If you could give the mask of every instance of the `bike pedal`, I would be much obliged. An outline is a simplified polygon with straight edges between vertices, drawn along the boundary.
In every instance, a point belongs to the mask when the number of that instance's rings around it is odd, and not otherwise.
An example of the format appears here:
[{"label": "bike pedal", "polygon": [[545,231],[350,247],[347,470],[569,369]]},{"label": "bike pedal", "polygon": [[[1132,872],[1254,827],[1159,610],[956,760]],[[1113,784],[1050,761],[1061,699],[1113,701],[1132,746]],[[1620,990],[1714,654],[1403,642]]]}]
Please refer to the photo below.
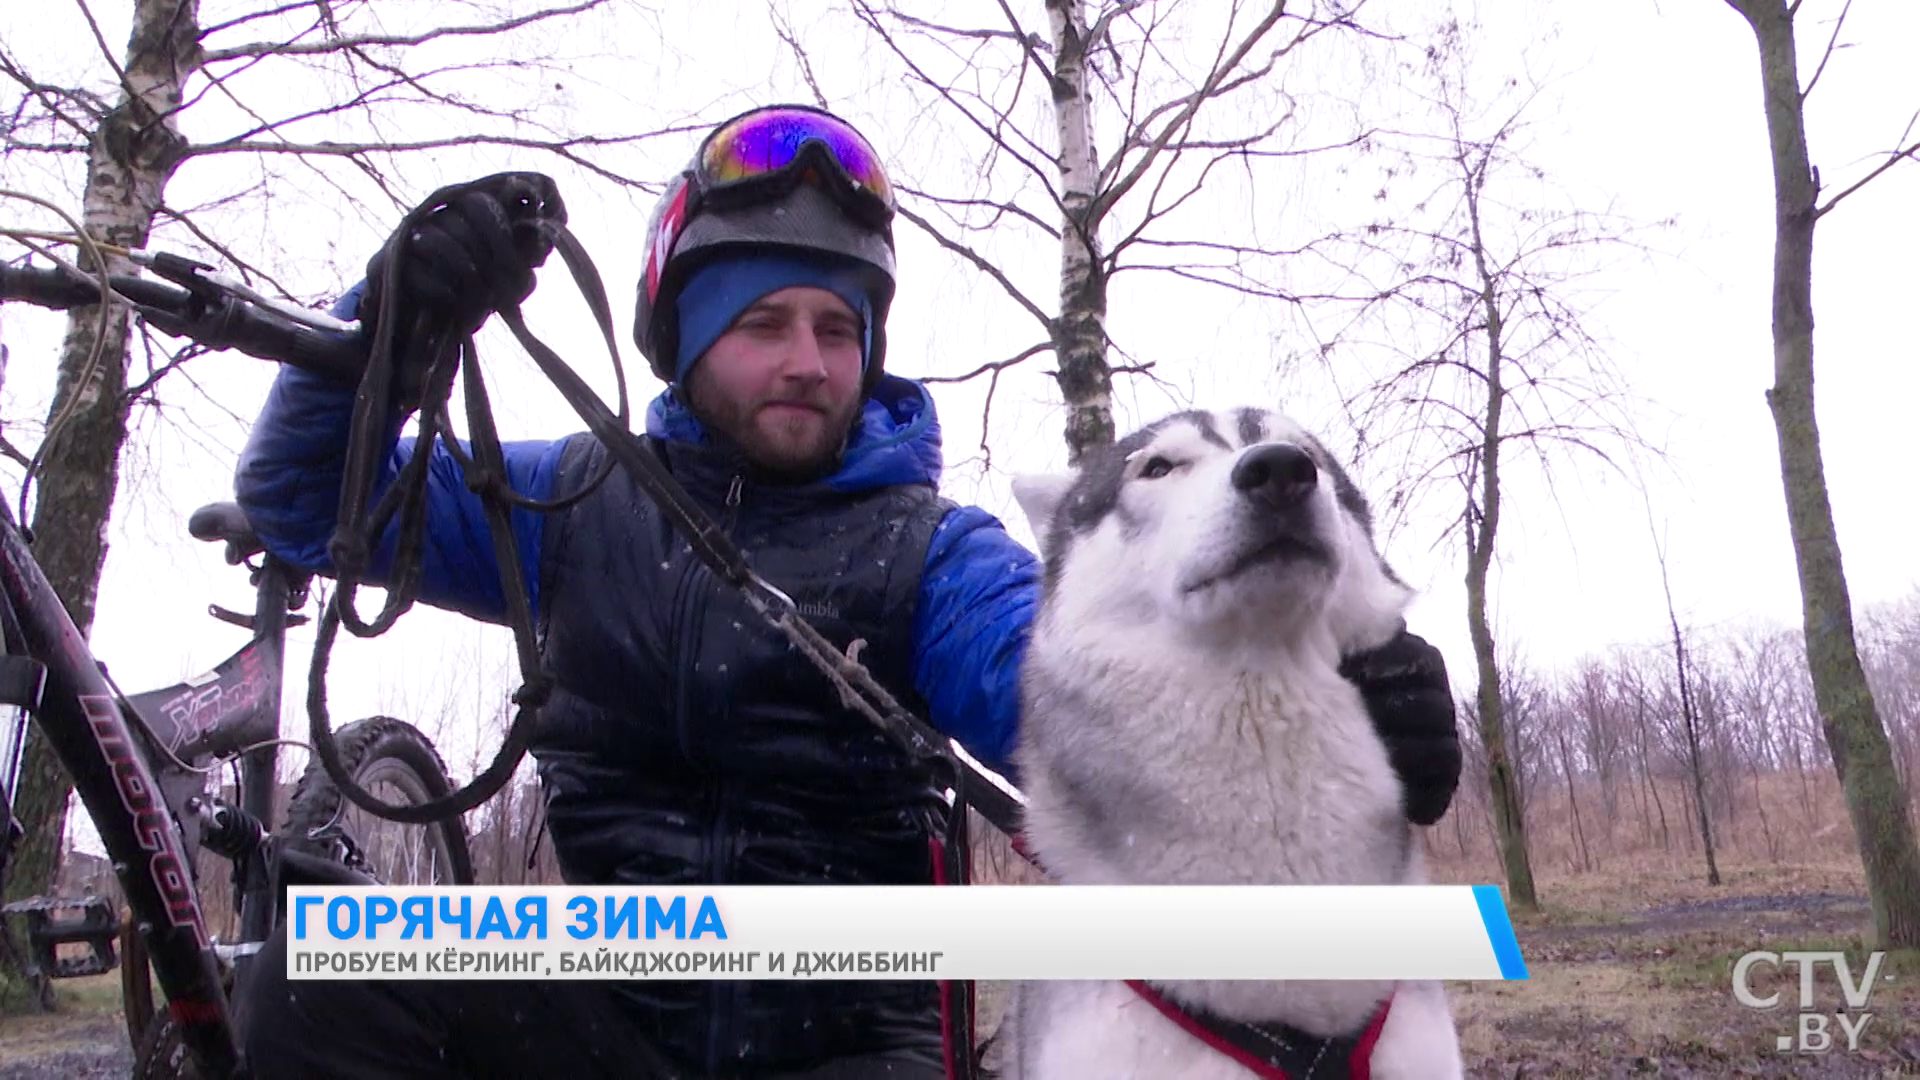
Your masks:
[{"label": "bike pedal", "polygon": [[[26,924],[29,962],[44,977],[60,979],[97,975],[113,970],[118,964],[116,942],[122,928],[115,907],[102,897],[71,898],[35,896],[0,907],[0,914],[23,916]],[[78,957],[60,955],[59,946],[85,944],[89,952]],[[55,915],[61,912],[79,912],[75,914]]]},{"label": "bike pedal", "polygon": [[39,661],[27,656],[7,655],[0,657],[0,704],[11,705],[31,711],[39,711],[47,675],[47,666]]}]

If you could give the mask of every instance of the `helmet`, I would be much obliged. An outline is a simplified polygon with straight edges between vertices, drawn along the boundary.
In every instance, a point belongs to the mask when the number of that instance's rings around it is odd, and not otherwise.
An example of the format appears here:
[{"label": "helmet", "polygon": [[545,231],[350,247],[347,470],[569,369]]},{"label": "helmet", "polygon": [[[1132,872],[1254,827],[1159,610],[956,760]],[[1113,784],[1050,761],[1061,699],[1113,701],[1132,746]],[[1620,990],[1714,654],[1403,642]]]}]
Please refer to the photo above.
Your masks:
[{"label": "helmet", "polygon": [[886,315],[895,291],[892,188],[870,145],[849,124],[827,112],[806,106],[786,105],[750,110],[720,125],[706,139],[690,164],[669,182],[649,221],[633,331],[636,343],[657,377],[672,382],[678,341],[677,298],[689,275],[704,263],[731,252],[775,246],[832,253],[855,260],[866,272],[873,315],[863,388],[870,391],[884,370]]}]

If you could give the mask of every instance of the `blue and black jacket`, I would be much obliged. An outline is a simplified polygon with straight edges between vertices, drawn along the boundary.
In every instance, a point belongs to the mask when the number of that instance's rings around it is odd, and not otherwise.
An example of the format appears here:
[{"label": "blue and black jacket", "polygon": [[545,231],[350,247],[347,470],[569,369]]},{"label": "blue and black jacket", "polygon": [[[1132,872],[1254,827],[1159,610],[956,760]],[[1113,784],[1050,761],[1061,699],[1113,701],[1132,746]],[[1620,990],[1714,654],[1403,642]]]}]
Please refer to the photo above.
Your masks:
[{"label": "blue and black jacket", "polygon": [[[533,741],[555,850],[569,882],[615,884],[919,884],[933,880],[926,830],[942,806],[929,781],[865,720],[842,705],[832,687],[695,556],[622,469],[589,497],[553,516],[514,510],[517,550],[533,588],[544,663],[557,682]],[[1005,767],[1017,726],[1019,669],[1040,586],[1037,561],[988,513],[938,498],[942,447],[933,403],[920,384],[888,375],[878,385],[834,475],[799,487],[758,485],[733,452],[711,441],[669,392],[651,404],[644,439],[707,514],[720,521],[762,575],[795,599],[811,622],[839,645],[863,638],[862,660],[891,691],[990,765]],[[620,984],[638,1025],[671,1056],[706,1076],[752,1075],[939,1039],[940,1008],[934,985],[922,982],[634,982]],[[336,510],[354,390],[288,367],[273,385],[237,471],[238,498],[255,530],[277,556],[324,574]],[[497,566],[481,507],[446,450],[433,450],[422,600],[487,621],[505,617]],[[537,500],[573,491],[597,472],[607,451],[590,435],[506,445],[511,484]],[[397,429],[381,482],[390,482],[414,450]]]}]

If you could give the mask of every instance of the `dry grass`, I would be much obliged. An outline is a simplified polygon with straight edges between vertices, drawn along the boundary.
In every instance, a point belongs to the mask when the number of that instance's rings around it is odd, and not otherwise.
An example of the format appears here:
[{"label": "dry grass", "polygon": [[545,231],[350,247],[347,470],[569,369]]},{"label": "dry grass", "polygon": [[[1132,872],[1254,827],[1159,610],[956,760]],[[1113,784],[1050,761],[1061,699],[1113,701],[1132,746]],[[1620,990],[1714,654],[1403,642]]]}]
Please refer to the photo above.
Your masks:
[{"label": "dry grass", "polygon": [[[1893,953],[1883,967],[1858,1053],[1833,1052],[1820,1057],[1779,1052],[1776,1039],[1795,1030],[1796,977],[1756,971],[1755,992],[1782,985],[1785,1007],[1763,1012],[1743,1008],[1731,996],[1731,969],[1738,956],[1751,950],[1838,950],[1848,953],[1856,973],[1865,962],[1870,923],[1861,868],[1839,844],[1821,844],[1829,858],[1785,863],[1735,845],[1720,861],[1722,885],[1708,886],[1699,851],[1617,850],[1593,871],[1575,872],[1566,861],[1535,860],[1542,911],[1515,914],[1514,923],[1532,977],[1521,983],[1454,983],[1450,988],[1471,1075],[1499,1080],[1634,1077],[1920,1077],[1920,952]],[[1451,883],[1499,882],[1503,878],[1485,852],[1463,858],[1442,839],[1430,836],[1433,879]],[[1029,883],[1037,878],[985,827],[976,848],[980,879]],[[1004,986],[981,985],[981,1033],[992,1031],[1004,996]],[[1832,978],[1823,975],[1818,1004],[1830,1014],[1842,1005]]]},{"label": "dry grass", "polygon": [[117,971],[101,975],[58,982],[60,1009],[55,1013],[0,1016],[0,1077],[59,1076],[70,1080],[97,1075],[124,1075],[128,1059],[125,1023],[121,1012],[120,975]]},{"label": "dry grass", "polygon": [[[1464,1047],[1476,1075],[1492,1077],[1739,1076],[1920,1077],[1920,951],[1891,953],[1866,1011],[1872,1014],[1855,1054],[1839,1050],[1820,1056],[1781,1053],[1776,1039],[1794,1030],[1798,983],[1793,974],[1757,969],[1754,990],[1783,989],[1783,1006],[1766,1012],[1747,1009],[1732,998],[1731,967],[1747,951],[1839,950],[1848,954],[1856,974],[1865,963],[1870,925],[1860,867],[1835,860],[1796,864],[1729,863],[1722,866],[1723,885],[1707,886],[1703,872],[1641,856],[1602,873],[1546,875],[1538,882],[1544,905],[1539,914],[1516,914],[1515,927],[1532,976],[1526,982],[1457,984],[1452,989]],[[1816,1005],[1831,1014],[1843,1005],[1832,978],[1822,975]],[[1487,876],[1456,866],[1450,880],[1490,880]]]},{"label": "dry grass", "polygon": [[[1738,895],[1811,894],[1826,893],[1865,896],[1864,878],[1858,861],[1839,858],[1814,862],[1772,863],[1750,858],[1720,862],[1722,885],[1708,885],[1702,864],[1653,852],[1637,852],[1610,860],[1601,868],[1583,874],[1553,869],[1536,873],[1536,889],[1542,901],[1542,913],[1531,918],[1549,923],[1586,914],[1604,918],[1658,906],[1704,902]],[[1429,859],[1430,876],[1436,883],[1501,883],[1504,876],[1488,861],[1459,862],[1441,857]],[[1528,916],[1516,914],[1517,921],[1528,921]]]}]

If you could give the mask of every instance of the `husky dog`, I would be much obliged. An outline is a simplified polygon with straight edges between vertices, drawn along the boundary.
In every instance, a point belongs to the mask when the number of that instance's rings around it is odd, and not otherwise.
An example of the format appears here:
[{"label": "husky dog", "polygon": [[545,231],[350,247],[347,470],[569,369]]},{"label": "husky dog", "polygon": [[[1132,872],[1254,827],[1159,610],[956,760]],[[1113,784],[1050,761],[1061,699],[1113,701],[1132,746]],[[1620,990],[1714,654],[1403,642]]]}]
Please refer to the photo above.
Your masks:
[{"label": "husky dog", "polygon": [[[1341,657],[1391,640],[1411,595],[1376,552],[1367,502],[1320,443],[1277,412],[1175,414],[1095,454],[1073,474],[1016,479],[1014,493],[1042,543],[1046,590],[1023,666],[1023,732],[1016,752],[1027,794],[1026,841],[1048,874],[1065,884],[1416,884],[1425,880],[1397,779],[1356,689],[1338,673]],[[1190,981],[1152,987],[1184,1012],[1251,1025],[1261,1041],[1296,1041],[1308,1050],[1288,1075],[1304,1080],[1334,1076],[1314,1047],[1348,1048],[1393,995],[1370,1055],[1374,1080],[1457,1078],[1463,1071],[1450,1009],[1438,983]],[[1001,1067],[1021,1080],[1231,1080],[1259,1075],[1180,1027],[1125,983],[1037,982],[1018,986],[1000,1042]]]}]

